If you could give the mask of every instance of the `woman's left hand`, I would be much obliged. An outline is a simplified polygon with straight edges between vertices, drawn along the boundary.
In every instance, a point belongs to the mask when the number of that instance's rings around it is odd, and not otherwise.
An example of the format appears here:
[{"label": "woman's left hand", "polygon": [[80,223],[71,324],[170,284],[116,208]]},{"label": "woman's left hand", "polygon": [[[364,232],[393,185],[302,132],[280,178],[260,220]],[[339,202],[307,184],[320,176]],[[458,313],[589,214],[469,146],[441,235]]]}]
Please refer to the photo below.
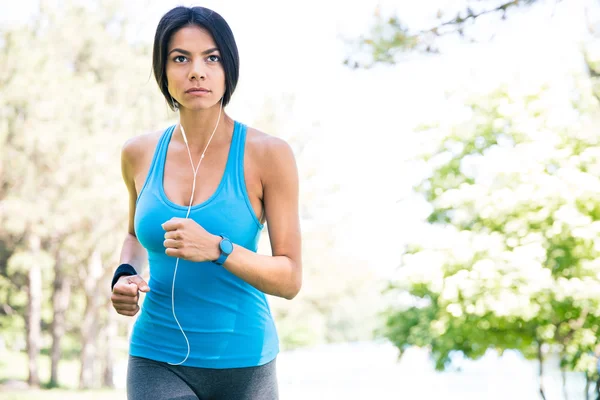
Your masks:
[{"label": "woman's left hand", "polygon": [[164,244],[166,249],[165,253],[169,256],[180,258],[190,261],[196,262],[213,261],[219,258],[219,243],[221,238],[208,232],[196,222],[190,219],[177,218],[173,218],[161,225],[166,232]]}]

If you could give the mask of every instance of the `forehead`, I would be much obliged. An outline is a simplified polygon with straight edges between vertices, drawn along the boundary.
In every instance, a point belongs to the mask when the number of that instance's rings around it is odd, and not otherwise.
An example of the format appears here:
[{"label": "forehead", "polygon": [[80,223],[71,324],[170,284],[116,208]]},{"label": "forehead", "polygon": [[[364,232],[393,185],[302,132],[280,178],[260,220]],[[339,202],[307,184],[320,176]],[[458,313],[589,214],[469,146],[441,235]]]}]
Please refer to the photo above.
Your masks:
[{"label": "forehead", "polygon": [[217,47],[211,34],[205,29],[196,25],[189,25],[181,28],[172,35],[169,42],[168,51],[174,48],[181,48],[193,52],[201,52],[209,48]]}]

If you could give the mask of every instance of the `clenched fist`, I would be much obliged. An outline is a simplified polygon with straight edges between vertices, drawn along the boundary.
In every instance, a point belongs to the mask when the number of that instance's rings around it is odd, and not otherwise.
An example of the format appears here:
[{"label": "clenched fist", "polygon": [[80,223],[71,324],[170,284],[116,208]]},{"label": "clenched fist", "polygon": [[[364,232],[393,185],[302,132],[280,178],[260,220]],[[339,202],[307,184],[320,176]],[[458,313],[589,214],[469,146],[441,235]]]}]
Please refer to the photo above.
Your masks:
[{"label": "clenched fist", "polygon": [[119,278],[113,289],[111,299],[114,308],[119,314],[129,316],[134,316],[140,309],[138,305],[139,297],[139,291],[144,292],[150,291],[148,284],[138,275],[132,275],[130,276],[123,276]]}]

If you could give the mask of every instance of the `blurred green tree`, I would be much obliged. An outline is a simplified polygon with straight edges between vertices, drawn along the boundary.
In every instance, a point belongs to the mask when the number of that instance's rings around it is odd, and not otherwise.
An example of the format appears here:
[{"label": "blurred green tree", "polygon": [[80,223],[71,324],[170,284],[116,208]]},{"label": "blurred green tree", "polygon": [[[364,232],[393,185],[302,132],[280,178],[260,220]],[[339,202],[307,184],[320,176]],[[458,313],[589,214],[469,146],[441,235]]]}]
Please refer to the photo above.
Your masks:
[{"label": "blurred green tree", "polygon": [[[581,48],[588,74],[575,97],[563,100],[577,106],[558,111],[563,115],[577,116],[568,126],[551,125],[554,113],[549,88],[517,95],[517,88],[504,87],[494,94],[466,101],[468,118],[455,125],[424,130],[439,133],[434,149],[421,155],[420,162],[432,168],[431,173],[416,189],[431,206],[428,222],[442,238],[434,243],[429,236],[408,246],[397,283],[391,284],[391,292],[410,298],[390,308],[384,334],[403,351],[408,346],[430,346],[438,369],[447,368],[455,351],[472,358],[479,358],[489,349],[514,349],[529,358],[539,358],[541,376],[545,349],[558,350],[563,370],[584,371],[588,383],[597,378],[596,360],[600,354],[597,340],[600,267],[598,263],[600,206],[595,193],[599,193],[598,138],[589,127],[598,119],[597,101],[600,97],[598,88],[599,64],[593,53],[599,31],[592,21],[587,20],[591,41]],[[536,0],[466,1],[435,12],[434,22],[426,29],[414,29],[399,16],[384,15],[378,6],[370,32],[353,41],[354,52],[343,62],[351,68],[369,68],[379,64],[395,64],[411,53],[439,53],[443,37],[458,35],[466,41],[478,41],[476,25],[495,19],[505,19],[530,7],[558,2]],[[545,396],[540,380],[540,394]]]},{"label": "blurred green tree", "polygon": [[[40,385],[37,358],[42,348],[51,341],[51,369],[50,386],[59,385],[58,364],[63,355],[62,339],[66,336],[76,336],[82,347],[72,350],[81,356],[80,387],[98,386],[98,375],[106,375],[105,384],[111,385],[110,371],[100,371],[101,350],[110,353],[106,333],[114,331],[108,317],[109,278],[118,260],[119,247],[126,224],[126,192],[120,176],[120,148],[127,138],[164,125],[170,113],[151,80],[149,45],[128,42],[126,35],[128,24],[121,1],[97,1],[84,4],[80,2],[41,3],[38,13],[25,25],[0,30],[0,262],[0,295],[5,305],[0,312],[0,325],[9,332],[17,332],[25,326],[27,333],[25,341],[29,356],[29,384]],[[8,346],[20,348],[18,338],[12,334],[6,339]],[[112,369],[112,363],[105,362],[104,369]],[[26,316],[23,324],[19,316]]]},{"label": "blurred green tree", "polygon": [[[490,348],[502,352],[510,349],[540,361],[540,378],[543,373],[543,359],[548,350],[558,352],[563,370],[584,372],[588,382],[598,378],[596,363],[599,348],[600,310],[600,140],[592,126],[598,122],[597,104],[590,94],[578,103],[560,97],[551,87],[527,88],[514,86],[501,87],[497,92],[469,99],[455,121],[422,127],[431,144],[414,160],[416,169],[429,171],[416,189],[430,207],[427,232],[408,245],[397,278],[389,289],[399,302],[388,310],[387,324],[383,332],[402,352],[409,346],[430,347],[437,369],[443,369],[451,364],[453,353],[459,352],[472,359],[481,358]],[[540,393],[544,397],[543,383],[540,379]]]},{"label": "blurred green tree", "polygon": [[387,64],[394,64],[402,54],[414,51],[429,53],[439,53],[439,38],[456,34],[470,41],[477,40],[476,36],[470,34],[470,28],[485,18],[506,19],[511,13],[538,3],[544,3],[546,0],[466,0],[462,2],[454,2],[445,9],[438,9],[431,27],[424,29],[414,29],[410,27],[410,23],[402,20],[400,16],[394,15],[384,15],[379,6],[375,9],[373,22],[370,32],[352,41],[353,48],[352,56],[347,57],[344,63],[353,68],[368,68],[380,63]]},{"label": "blurred green tree", "polygon": [[[127,33],[137,20],[128,13],[127,3],[119,0],[97,0],[85,1],[41,2],[39,10],[26,25],[0,27],[0,327],[5,348],[17,351],[28,349],[30,385],[40,385],[38,354],[49,350],[51,363],[49,386],[63,385],[66,379],[58,374],[60,361],[77,356],[80,361],[79,387],[112,386],[112,368],[117,358],[126,352],[128,332],[132,319],[116,315],[110,304],[109,281],[116,264],[126,226],[127,194],[120,175],[120,150],[124,142],[132,136],[164,127],[177,117],[167,107],[154,82],[151,69],[151,37],[139,43],[129,41]],[[304,263],[306,283],[300,295],[292,302],[274,300],[274,309],[283,349],[333,341],[370,339],[375,318],[368,319],[378,305],[370,279],[362,264],[333,251],[336,221],[320,222],[319,217],[313,217],[313,228],[305,230]],[[331,177],[326,177],[316,160],[322,154],[303,154],[314,121],[304,121],[305,125],[291,128],[278,125],[293,113],[293,108],[271,110],[265,104],[262,123],[256,125],[273,134],[284,132],[298,156],[302,171],[302,215],[305,220],[318,208],[324,213],[332,206],[322,188],[331,186]],[[276,98],[278,105],[289,104]]]}]

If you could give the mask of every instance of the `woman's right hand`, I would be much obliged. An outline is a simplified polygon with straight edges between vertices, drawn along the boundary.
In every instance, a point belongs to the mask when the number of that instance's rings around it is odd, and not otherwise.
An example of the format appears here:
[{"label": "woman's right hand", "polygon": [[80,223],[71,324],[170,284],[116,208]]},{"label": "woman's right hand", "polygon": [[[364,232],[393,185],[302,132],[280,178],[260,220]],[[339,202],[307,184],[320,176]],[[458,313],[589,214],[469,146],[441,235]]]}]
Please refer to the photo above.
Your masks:
[{"label": "woman's right hand", "polygon": [[132,275],[130,276],[123,276],[119,278],[113,289],[111,297],[111,301],[118,314],[129,316],[134,316],[140,309],[138,305],[139,297],[139,291],[144,292],[150,291],[148,284],[138,275]]}]

